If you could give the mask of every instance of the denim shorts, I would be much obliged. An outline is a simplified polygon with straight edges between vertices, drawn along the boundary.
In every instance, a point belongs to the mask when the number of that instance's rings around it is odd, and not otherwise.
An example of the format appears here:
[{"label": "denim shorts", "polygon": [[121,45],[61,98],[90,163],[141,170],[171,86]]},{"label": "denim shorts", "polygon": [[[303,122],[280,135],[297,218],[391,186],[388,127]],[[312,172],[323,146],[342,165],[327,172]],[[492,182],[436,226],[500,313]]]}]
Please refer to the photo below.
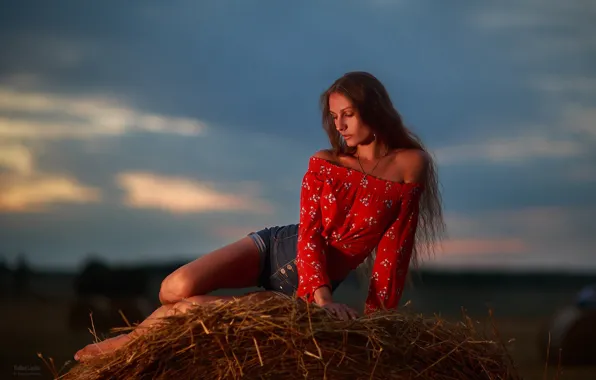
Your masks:
[{"label": "denim shorts", "polygon": [[[298,224],[290,224],[292,225],[270,227],[259,231],[250,233],[248,236],[254,241],[258,248],[260,253],[260,273],[258,282],[258,286],[270,291],[274,291],[289,295],[294,295],[298,287],[298,275],[296,267],[297,240],[298,238]],[[341,281],[331,281],[332,293],[340,285]]]}]

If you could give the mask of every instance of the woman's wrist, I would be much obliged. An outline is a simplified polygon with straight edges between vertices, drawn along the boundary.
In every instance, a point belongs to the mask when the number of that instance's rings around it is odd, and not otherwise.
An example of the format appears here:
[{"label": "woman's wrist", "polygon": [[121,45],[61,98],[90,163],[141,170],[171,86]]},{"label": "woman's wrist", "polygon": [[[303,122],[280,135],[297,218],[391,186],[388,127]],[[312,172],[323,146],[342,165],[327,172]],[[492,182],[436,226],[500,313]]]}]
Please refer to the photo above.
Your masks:
[{"label": "woman's wrist", "polygon": [[329,287],[328,288],[327,284],[316,289],[314,293],[314,302],[320,306],[324,306],[325,305],[333,302],[332,298],[332,294]]}]

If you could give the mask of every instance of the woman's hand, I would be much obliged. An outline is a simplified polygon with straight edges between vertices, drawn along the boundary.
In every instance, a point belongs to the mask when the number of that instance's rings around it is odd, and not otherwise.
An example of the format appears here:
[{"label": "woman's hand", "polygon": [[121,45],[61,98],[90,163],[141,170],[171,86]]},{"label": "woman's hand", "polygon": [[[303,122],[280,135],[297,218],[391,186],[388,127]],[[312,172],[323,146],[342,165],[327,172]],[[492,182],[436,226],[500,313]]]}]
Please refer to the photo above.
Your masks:
[{"label": "woman's hand", "polygon": [[356,311],[344,304],[334,303],[328,303],[321,306],[326,310],[332,315],[342,320],[347,320],[354,319],[358,318],[358,314]]},{"label": "woman's hand", "polygon": [[344,304],[334,303],[332,299],[332,294],[328,286],[323,286],[315,290],[314,297],[315,303],[324,308],[328,312],[332,315],[342,320],[356,319],[358,316],[357,312],[352,309]]}]

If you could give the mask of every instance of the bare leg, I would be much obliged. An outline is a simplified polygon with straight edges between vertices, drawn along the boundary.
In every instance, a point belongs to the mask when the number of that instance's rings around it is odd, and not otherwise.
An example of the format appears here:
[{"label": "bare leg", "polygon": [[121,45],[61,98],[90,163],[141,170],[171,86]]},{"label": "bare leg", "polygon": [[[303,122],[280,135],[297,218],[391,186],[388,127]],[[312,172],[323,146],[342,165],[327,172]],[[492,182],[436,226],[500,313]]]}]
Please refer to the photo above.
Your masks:
[{"label": "bare leg", "polygon": [[177,313],[184,313],[195,305],[218,300],[231,300],[238,297],[230,296],[208,296],[203,295],[188,298],[175,304],[165,305],[157,309],[147,318],[137,326],[134,330],[127,334],[122,334],[105,340],[98,343],[92,343],[77,352],[74,357],[77,360],[84,361],[99,354],[111,352],[121,347],[132,340],[143,335],[162,318]]},{"label": "bare leg", "polygon": [[248,236],[243,239],[218,249],[191,262],[179,268],[165,278],[160,289],[159,298],[162,304],[172,304],[196,295],[203,295],[218,289],[242,288],[256,286],[258,281],[259,271],[260,255],[256,245]]},{"label": "bare leg", "polygon": [[90,357],[117,349],[135,337],[143,334],[146,329],[154,324],[162,317],[174,312],[185,311],[194,302],[198,304],[220,299],[232,299],[232,296],[208,296],[204,294],[223,288],[239,288],[256,286],[258,281],[260,257],[259,251],[251,238],[246,237],[238,241],[201,257],[181,267],[166,277],[161,286],[159,297],[163,305],[155,311],[130,333],[117,336],[98,343],[89,344],[75,354],[75,359],[83,361],[85,357]]}]

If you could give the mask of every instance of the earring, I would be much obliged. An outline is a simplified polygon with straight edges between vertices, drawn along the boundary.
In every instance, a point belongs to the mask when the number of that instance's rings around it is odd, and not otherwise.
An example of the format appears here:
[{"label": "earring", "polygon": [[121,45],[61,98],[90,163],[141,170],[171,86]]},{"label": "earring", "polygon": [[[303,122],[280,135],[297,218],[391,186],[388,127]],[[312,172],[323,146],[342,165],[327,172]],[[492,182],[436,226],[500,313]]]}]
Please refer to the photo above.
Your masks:
[{"label": "earring", "polygon": [[373,139],[376,140],[376,133],[373,133]]}]

